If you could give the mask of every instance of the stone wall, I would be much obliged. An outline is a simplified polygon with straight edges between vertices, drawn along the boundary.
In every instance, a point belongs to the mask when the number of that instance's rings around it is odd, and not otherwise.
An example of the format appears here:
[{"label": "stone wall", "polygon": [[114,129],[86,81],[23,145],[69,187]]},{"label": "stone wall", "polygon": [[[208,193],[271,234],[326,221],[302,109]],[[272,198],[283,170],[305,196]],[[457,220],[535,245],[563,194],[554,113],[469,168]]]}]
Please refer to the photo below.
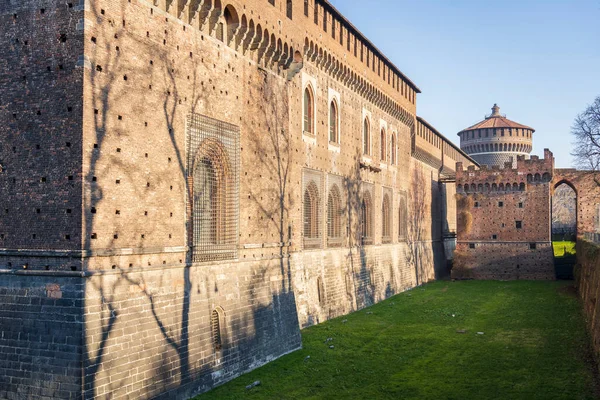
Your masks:
[{"label": "stone wall", "polygon": [[600,303],[598,300],[600,293],[600,246],[596,244],[580,239],[577,241],[577,256],[578,264],[575,269],[574,273],[579,295],[583,303],[583,307],[591,337],[596,358],[600,357],[600,317]]}]

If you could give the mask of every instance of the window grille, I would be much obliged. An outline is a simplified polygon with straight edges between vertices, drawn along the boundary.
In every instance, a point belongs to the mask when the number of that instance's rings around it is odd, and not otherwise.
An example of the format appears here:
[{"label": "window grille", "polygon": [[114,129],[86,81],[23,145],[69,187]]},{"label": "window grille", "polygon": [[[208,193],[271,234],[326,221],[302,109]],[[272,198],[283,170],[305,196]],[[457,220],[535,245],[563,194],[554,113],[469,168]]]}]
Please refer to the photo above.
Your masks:
[{"label": "window grille", "polygon": [[196,114],[191,114],[188,118],[187,168],[188,200],[188,238],[191,249],[191,257],[193,262],[213,261],[237,258],[239,230],[239,127]]},{"label": "window grille", "polygon": [[400,193],[399,211],[398,220],[398,237],[401,242],[407,239],[408,224],[407,215],[407,211],[406,193]]},{"label": "window grille", "polygon": [[314,128],[313,130],[314,120],[314,97],[311,86],[306,86],[304,93],[304,132],[314,134]]},{"label": "window grille", "polygon": [[368,155],[370,155],[370,126],[369,119],[365,117],[363,125],[363,154]]},{"label": "window grille", "polygon": [[337,144],[339,140],[338,133],[339,129],[338,124],[338,111],[337,102],[334,100],[332,100],[330,106],[330,117],[329,126],[330,130],[329,135],[329,142]]},{"label": "window grille", "polygon": [[372,198],[370,192],[367,190],[363,191],[363,196],[361,204],[361,236],[363,245],[368,245],[373,243],[373,215],[372,217],[373,207]]},{"label": "window grille", "polygon": [[327,247],[340,247],[343,245],[342,230],[342,225],[341,220],[342,220],[341,197],[338,186],[334,184],[329,191],[327,207]]},{"label": "window grille", "polygon": [[211,329],[213,345],[215,350],[218,351],[222,349],[222,336],[221,331],[220,316],[218,310],[213,310],[211,314]]},{"label": "window grille", "polygon": [[391,243],[391,210],[390,197],[386,192],[383,197],[382,208],[382,243]]},{"label": "window grille", "polygon": [[303,174],[303,208],[304,212],[303,219],[304,245],[304,249],[314,249],[322,247],[321,232],[321,176],[319,173],[305,170]]}]

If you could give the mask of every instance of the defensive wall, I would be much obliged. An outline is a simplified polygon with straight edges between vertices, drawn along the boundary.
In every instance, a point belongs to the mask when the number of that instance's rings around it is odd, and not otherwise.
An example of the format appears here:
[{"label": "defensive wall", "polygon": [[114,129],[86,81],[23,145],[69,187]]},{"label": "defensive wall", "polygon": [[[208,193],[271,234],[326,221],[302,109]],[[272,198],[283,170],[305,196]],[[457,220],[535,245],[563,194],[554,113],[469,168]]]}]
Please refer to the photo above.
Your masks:
[{"label": "defensive wall", "polygon": [[188,398],[300,347],[300,328],[356,310],[445,273],[444,236],[456,226],[454,188],[446,180],[453,177],[455,162],[474,163],[415,113],[418,88],[328,2],[266,0],[223,3],[209,0],[149,1],[10,1],[0,4],[0,133],[4,139],[0,148],[0,213],[0,361],[0,398]]},{"label": "defensive wall", "polygon": [[554,275],[552,246],[550,238],[550,218],[551,184],[554,172],[554,159],[552,153],[546,149],[543,160],[534,155],[528,160],[521,156],[517,158],[517,167],[512,169],[512,162],[507,162],[504,168],[482,166],[480,170],[470,167],[465,170],[462,165],[458,164],[456,173],[458,238],[451,277],[462,279],[466,278],[485,279],[553,279]]}]

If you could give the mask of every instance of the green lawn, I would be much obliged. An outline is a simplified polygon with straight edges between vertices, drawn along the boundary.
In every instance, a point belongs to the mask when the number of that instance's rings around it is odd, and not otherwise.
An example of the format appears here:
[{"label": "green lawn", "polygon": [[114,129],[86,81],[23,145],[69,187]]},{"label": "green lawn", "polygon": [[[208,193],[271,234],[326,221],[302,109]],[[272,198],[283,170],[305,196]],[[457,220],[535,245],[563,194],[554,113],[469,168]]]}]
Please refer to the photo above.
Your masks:
[{"label": "green lawn", "polygon": [[574,255],[576,254],[576,247],[575,249],[576,244],[575,242],[567,241],[554,241],[553,243],[554,257],[562,257]]},{"label": "green lawn", "polygon": [[[587,337],[580,305],[569,282],[536,282],[459,281],[433,283],[396,296],[368,309],[303,330],[303,349],[284,357],[197,398],[201,400],[216,399],[380,399],[485,399],[561,399],[570,400],[594,398],[594,380]],[[249,390],[244,387],[259,379],[261,385]]]}]

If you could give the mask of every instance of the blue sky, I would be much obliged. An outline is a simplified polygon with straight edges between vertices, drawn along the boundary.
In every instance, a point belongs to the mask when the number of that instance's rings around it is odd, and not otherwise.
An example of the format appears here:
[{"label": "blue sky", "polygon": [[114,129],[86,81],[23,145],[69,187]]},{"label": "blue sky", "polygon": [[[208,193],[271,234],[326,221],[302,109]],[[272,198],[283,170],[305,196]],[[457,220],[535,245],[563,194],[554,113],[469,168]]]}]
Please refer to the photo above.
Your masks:
[{"label": "blue sky", "polygon": [[417,113],[431,123],[443,134],[458,144],[457,132],[477,122],[490,113],[492,105],[497,102],[508,118],[536,129],[533,154],[543,155],[543,148],[550,148],[555,155],[557,167],[571,167],[571,141],[570,128],[575,117],[600,94],[600,0],[523,0],[519,1],[449,0],[371,0],[367,1],[329,0],[423,91],[417,99]]}]

